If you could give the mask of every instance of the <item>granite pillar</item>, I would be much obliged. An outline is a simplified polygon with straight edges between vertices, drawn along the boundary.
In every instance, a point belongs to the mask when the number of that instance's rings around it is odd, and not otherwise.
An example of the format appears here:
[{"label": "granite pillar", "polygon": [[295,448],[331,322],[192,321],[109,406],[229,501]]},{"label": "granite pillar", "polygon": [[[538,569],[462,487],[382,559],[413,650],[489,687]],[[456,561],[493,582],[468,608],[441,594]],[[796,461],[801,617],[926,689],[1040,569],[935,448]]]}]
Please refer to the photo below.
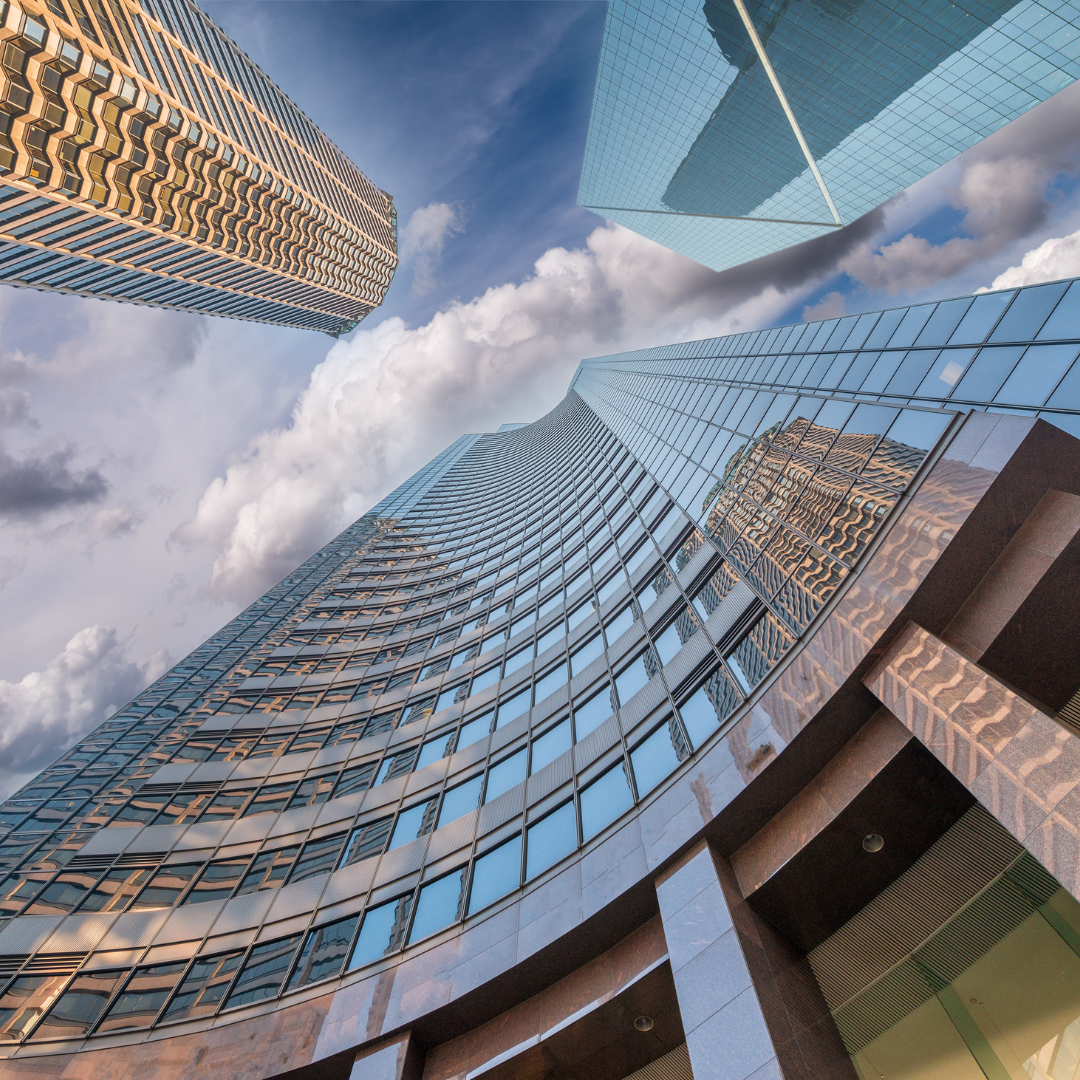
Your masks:
[{"label": "granite pillar", "polygon": [[672,970],[695,1080],[815,1080],[823,1076],[854,1080],[856,1075],[803,952],[771,927],[746,904],[727,859],[703,841],[657,878],[657,891]]}]

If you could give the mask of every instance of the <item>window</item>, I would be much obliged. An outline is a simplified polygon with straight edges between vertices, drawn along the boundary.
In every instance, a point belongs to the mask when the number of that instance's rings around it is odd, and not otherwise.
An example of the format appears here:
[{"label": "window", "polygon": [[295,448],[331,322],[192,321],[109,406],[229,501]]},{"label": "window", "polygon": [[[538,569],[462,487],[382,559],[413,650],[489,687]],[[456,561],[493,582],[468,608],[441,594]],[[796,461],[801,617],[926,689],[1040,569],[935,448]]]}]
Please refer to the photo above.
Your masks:
[{"label": "window", "polygon": [[535,700],[538,702],[542,701],[561,687],[565,686],[568,680],[568,671],[567,666],[565,662],[546,672],[535,684]]},{"label": "window", "polygon": [[224,997],[243,958],[244,949],[209,957],[197,957],[192,963],[179,989],[167,1007],[162,1019],[164,1021],[196,1018],[213,1014]]},{"label": "window", "polygon": [[355,828],[350,836],[341,865],[346,866],[377,855],[381,854],[385,846],[393,821],[391,816]]},{"label": "window", "polygon": [[498,727],[504,726],[512,720],[528,712],[531,706],[532,687],[531,686],[511,698],[500,703],[498,714]]},{"label": "window", "polygon": [[201,863],[165,865],[159,868],[131,906],[133,910],[165,908],[173,906],[201,869]]},{"label": "window", "polygon": [[590,664],[604,653],[604,643],[602,635],[598,634],[591,639],[570,655],[571,672],[576,676],[586,669]]},{"label": "window", "polygon": [[72,1039],[85,1037],[101,1015],[113,994],[127,976],[127,969],[121,970],[79,973],[74,979],[33,1033],[33,1039],[65,1038]]},{"label": "window", "polygon": [[347,834],[343,832],[337,834],[306,842],[289,878],[290,883],[301,881],[314,876],[332,871],[346,842]]},{"label": "window", "polygon": [[633,806],[633,798],[624,763],[620,762],[582,790],[580,796],[582,831],[583,840],[588,840]]},{"label": "window", "polygon": [[360,914],[358,913],[319,928],[309,931],[295,968],[287,986],[289,992],[307,984],[338,975],[344,966]]},{"label": "window", "polygon": [[531,772],[536,773],[571,748],[572,742],[569,718],[564,720],[532,741],[532,751]]},{"label": "window", "polygon": [[137,968],[123,990],[116,998],[96,1030],[98,1034],[146,1028],[152,1024],[187,966],[187,960],[182,960]]},{"label": "window", "polygon": [[68,980],[68,975],[40,975],[36,976],[20,976],[12,981],[0,997],[0,1043],[18,1041],[25,1037],[37,1020],[53,1001]]},{"label": "window", "polygon": [[524,748],[490,768],[488,775],[487,788],[484,802],[489,803],[525,780],[526,776],[526,751]]},{"label": "window", "polygon": [[671,723],[668,722],[657,728],[631,751],[631,759],[638,790],[639,797],[643,798],[650,792],[678,766],[680,758],[672,734]]},{"label": "window", "polygon": [[417,902],[415,915],[409,938],[410,944],[436,933],[457,921],[460,915],[466,878],[467,867],[463,867],[421,887]]},{"label": "window", "polygon": [[520,885],[522,838],[519,834],[498,847],[477,858],[474,865],[468,909],[470,915],[480,910],[516,889]]},{"label": "window", "polygon": [[476,694],[485,689],[496,684],[500,680],[501,670],[497,664],[495,667],[490,668],[474,677],[469,692],[470,695]]},{"label": "window", "polygon": [[526,863],[526,881],[531,879],[575,850],[577,846],[577,826],[573,803],[568,802],[528,828],[528,837]]},{"label": "window", "polygon": [[228,898],[244,874],[250,862],[250,857],[244,857],[215,861],[207,864],[201,875],[182,901],[184,905]]},{"label": "window", "polygon": [[434,822],[435,809],[437,802],[433,799],[415,805],[403,810],[399,813],[390,844],[388,850],[392,850],[430,832]]},{"label": "window", "polygon": [[487,712],[481,716],[467,722],[460,728],[455,749],[460,750],[467,746],[471,745],[491,732],[495,712]]},{"label": "window", "polygon": [[646,666],[646,657],[651,657],[650,653],[646,652],[641,654],[617,675],[615,681],[620,705],[625,706],[633,696],[647,685],[650,680],[650,673]]},{"label": "window", "polygon": [[610,686],[606,686],[580,705],[575,704],[573,716],[576,738],[580,742],[584,737],[601,725],[613,712]]},{"label": "window", "polygon": [[633,605],[629,605],[606,623],[604,629],[608,644],[614,644],[616,640],[633,626],[635,619]]},{"label": "window", "polygon": [[244,895],[255,892],[280,887],[284,882],[300,849],[298,844],[281,849],[261,852],[255,857],[238,890],[237,895]]},{"label": "window", "polygon": [[241,1006],[277,996],[279,989],[299,944],[301,935],[295,934],[282,939],[255,945],[251,951],[225,1002],[225,1008]]},{"label": "window", "polygon": [[438,828],[462,817],[476,809],[479,804],[483,785],[483,774],[481,773],[469,780],[447,790],[443,798],[438,820]]},{"label": "window", "polygon": [[400,947],[408,923],[413,898],[411,893],[366,911],[358,938],[348,967],[350,971],[375,961]]}]

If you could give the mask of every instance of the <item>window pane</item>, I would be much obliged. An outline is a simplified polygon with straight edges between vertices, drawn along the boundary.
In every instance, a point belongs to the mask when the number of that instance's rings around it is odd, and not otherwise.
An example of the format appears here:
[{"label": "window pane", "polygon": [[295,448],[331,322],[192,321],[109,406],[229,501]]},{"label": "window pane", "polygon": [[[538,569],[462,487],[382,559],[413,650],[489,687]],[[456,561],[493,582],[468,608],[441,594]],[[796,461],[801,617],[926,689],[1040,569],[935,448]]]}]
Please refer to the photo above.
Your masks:
[{"label": "window pane", "polygon": [[118,988],[127,974],[126,969],[119,971],[105,971],[80,974],[75,977],[45,1018],[33,1032],[33,1039],[62,1038],[84,1038],[103,1012],[114,991]]},{"label": "window pane", "polygon": [[606,686],[581,705],[576,705],[574,711],[574,727],[577,741],[581,741],[585,736],[594,730],[612,714],[611,696],[610,687]]},{"label": "window pane", "polygon": [[196,957],[179,990],[168,1006],[162,1020],[190,1019],[213,1014],[227,991],[243,957],[243,949],[210,957]]},{"label": "window pane", "polygon": [[379,959],[398,948],[407,925],[412,903],[412,893],[368,910],[365,914],[360,934],[349,964],[350,971]]},{"label": "window pane", "polygon": [[526,867],[526,880],[530,879],[577,849],[577,832],[576,819],[573,802],[569,802],[529,828]]},{"label": "window pane", "polygon": [[296,862],[289,879],[291,883],[333,871],[347,838],[345,832],[306,842],[302,853]]},{"label": "window pane", "polygon": [[567,666],[565,662],[545,673],[535,684],[535,701],[540,702],[560,688],[566,685],[567,679]]},{"label": "window pane", "polygon": [[531,686],[525,690],[500,704],[498,715],[498,726],[501,727],[527,712],[531,706]]},{"label": "window pane", "polygon": [[631,759],[638,790],[639,797],[643,797],[651,791],[677,767],[679,760],[676,750],[673,744],[669,724],[663,724],[631,752]]},{"label": "window pane", "polygon": [[188,892],[183,901],[183,905],[228,898],[243,876],[250,862],[250,857],[242,857],[237,859],[219,860],[208,864],[193,888]]},{"label": "window pane", "polygon": [[438,821],[439,827],[456,820],[475,810],[479,804],[483,781],[483,773],[446,791],[444,795]]},{"label": "window pane", "polygon": [[480,717],[465,723],[460,729],[456,746],[458,750],[470,745],[489,734],[494,716],[494,712],[489,712]]},{"label": "window pane", "polygon": [[20,1041],[57,996],[69,977],[64,976],[22,976],[12,981],[0,998],[0,1043]]},{"label": "window pane", "polygon": [[583,840],[587,840],[599,832],[633,805],[633,800],[624,765],[620,763],[608,771],[582,791],[580,796]]},{"label": "window pane", "polygon": [[466,874],[466,866],[422,887],[419,896],[416,913],[409,939],[410,943],[418,941],[447,927],[458,920]]},{"label": "window pane", "polygon": [[523,749],[491,768],[489,772],[485,802],[489,803],[496,798],[526,779],[526,751]]},{"label": "window pane", "polygon": [[717,727],[722,717],[715,702],[719,699],[724,704],[722,693],[726,683],[722,671],[717,671],[713,676],[679,707],[679,712],[693,746],[698,748]]},{"label": "window pane", "polygon": [[127,869],[116,869],[108,872],[87,895],[80,908],[81,913],[96,911],[120,911],[124,909],[141,886],[151,877],[152,870],[148,869],[131,870]]},{"label": "window pane", "polygon": [[358,913],[309,932],[295,969],[286,989],[292,990],[316,981],[338,975],[343,967],[360,915]]},{"label": "window pane", "polygon": [[505,667],[506,676],[510,674],[524,666],[530,662],[533,656],[533,651],[531,643],[529,646],[516,652],[506,660]]},{"label": "window pane", "polygon": [[532,761],[531,770],[534,774],[571,748],[572,743],[571,736],[570,723],[568,719],[563,721],[533,741],[532,748]]},{"label": "window pane", "polygon": [[122,1030],[146,1028],[151,1025],[187,966],[187,960],[138,968],[123,990],[114,1001],[97,1030],[99,1034]]},{"label": "window pane", "polygon": [[365,824],[354,829],[347,846],[345,855],[342,861],[342,867],[381,854],[385,846],[393,821],[392,816]]},{"label": "window pane", "polygon": [[649,676],[645,666],[644,654],[641,655],[618,675],[615,680],[620,704],[624,705],[628,703],[632,696],[648,684]]},{"label": "window pane", "polygon": [[432,806],[432,801],[425,801],[402,811],[398,817],[389,847],[392,850],[425,834],[430,830],[430,814]]},{"label": "window pane", "polygon": [[580,674],[590,664],[604,653],[604,644],[602,636],[598,634],[574,652],[571,656],[571,670],[574,675]]},{"label": "window pane", "polygon": [[495,666],[475,676],[472,682],[469,694],[476,694],[498,682],[500,677],[500,666]]},{"label": "window pane", "polygon": [[676,626],[673,622],[654,643],[662,664],[667,665],[683,646],[679,636]]},{"label": "window pane", "polygon": [[299,944],[301,935],[295,934],[286,938],[254,946],[225,1003],[226,1007],[235,1007],[275,997]]},{"label": "window pane", "polygon": [[522,839],[520,833],[509,841],[479,857],[475,862],[468,910],[471,915],[518,888],[520,883],[521,845]]},{"label": "window pane", "polygon": [[201,870],[201,864],[177,864],[160,867],[132,905],[132,910],[163,908],[173,906],[183,892]]}]

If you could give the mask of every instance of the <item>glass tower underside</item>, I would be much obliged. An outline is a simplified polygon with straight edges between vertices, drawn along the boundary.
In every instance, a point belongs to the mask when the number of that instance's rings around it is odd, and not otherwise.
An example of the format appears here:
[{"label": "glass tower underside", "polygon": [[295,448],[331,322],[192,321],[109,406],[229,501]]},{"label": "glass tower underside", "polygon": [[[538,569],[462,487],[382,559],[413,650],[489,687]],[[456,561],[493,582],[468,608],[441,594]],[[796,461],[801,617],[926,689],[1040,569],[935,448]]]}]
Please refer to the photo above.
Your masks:
[{"label": "glass tower underside", "polygon": [[[805,649],[875,557],[917,579],[929,539],[954,534],[916,505],[921,490],[968,514],[995,473],[961,468],[958,445],[1000,413],[1026,430],[1080,433],[1080,279],[585,360],[563,402],[542,420],[460,439],[0,807],[0,1054],[18,1060],[138,1046],[151,1055],[177,1039],[330,1000],[295,1065],[341,1053],[409,1025],[500,972],[498,958],[470,976],[462,967],[472,933],[499,942],[510,914],[523,929],[529,904],[570,905],[574,927],[669,859],[761,777],[782,775],[793,735],[765,710],[767,689],[807,662]],[[963,967],[882,1021],[870,982],[849,992],[828,973],[861,932],[853,920],[839,929],[789,932],[808,953],[849,1055],[878,1054],[893,1029],[961,978]],[[973,812],[969,795],[926,841],[945,836],[924,858],[948,862],[965,829],[997,829],[995,874],[1011,873],[1027,891],[1008,928],[965,962],[969,967],[1029,915],[1052,920],[1054,949],[1080,948],[1068,895],[1042,867],[1021,874],[1023,847]],[[622,883],[596,898],[596,854],[649,821],[656,857],[640,867],[629,849],[613,859]],[[682,1026],[653,1053],[689,1053],[698,1080],[708,1075],[681,990]],[[676,978],[677,924],[659,884],[659,903]],[[411,964],[445,987],[408,995]],[[894,554],[901,524],[922,561]],[[692,793],[685,813],[670,808],[681,783]],[[276,1058],[250,1075],[269,1075],[292,1066]],[[730,785],[706,782],[721,757]]]},{"label": "glass tower underside", "polygon": [[1068,2],[991,0],[919,3],[888,0],[710,0],[612,1],[608,12],[579,196],[580,204],[719,271],[847,225],[1076,79],[1080,72],[1080,9]]},{"label": "glass tower underside", "polygon": [[354,326],[382,301],[397,265],[396,215],[391,197],[377,188],[191,0],[1,0],[0,5],[0,282],[320,330],[336,336]]}]

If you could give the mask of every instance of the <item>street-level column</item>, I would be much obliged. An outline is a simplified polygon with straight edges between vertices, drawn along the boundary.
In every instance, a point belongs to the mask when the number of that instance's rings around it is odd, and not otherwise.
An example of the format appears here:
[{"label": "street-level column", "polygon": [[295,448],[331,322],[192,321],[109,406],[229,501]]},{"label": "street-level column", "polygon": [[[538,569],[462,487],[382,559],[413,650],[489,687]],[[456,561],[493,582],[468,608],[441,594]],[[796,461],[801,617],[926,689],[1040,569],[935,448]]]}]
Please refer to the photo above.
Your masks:
[{"label": "street-level column", "polygon": [[767,924],[745,902],[727,860],[703,841],[657,878],[656,886],[668,951],[695,1080],[819,1080],[823,1077],[856,1080],[856,1074],[803,952]]}]

